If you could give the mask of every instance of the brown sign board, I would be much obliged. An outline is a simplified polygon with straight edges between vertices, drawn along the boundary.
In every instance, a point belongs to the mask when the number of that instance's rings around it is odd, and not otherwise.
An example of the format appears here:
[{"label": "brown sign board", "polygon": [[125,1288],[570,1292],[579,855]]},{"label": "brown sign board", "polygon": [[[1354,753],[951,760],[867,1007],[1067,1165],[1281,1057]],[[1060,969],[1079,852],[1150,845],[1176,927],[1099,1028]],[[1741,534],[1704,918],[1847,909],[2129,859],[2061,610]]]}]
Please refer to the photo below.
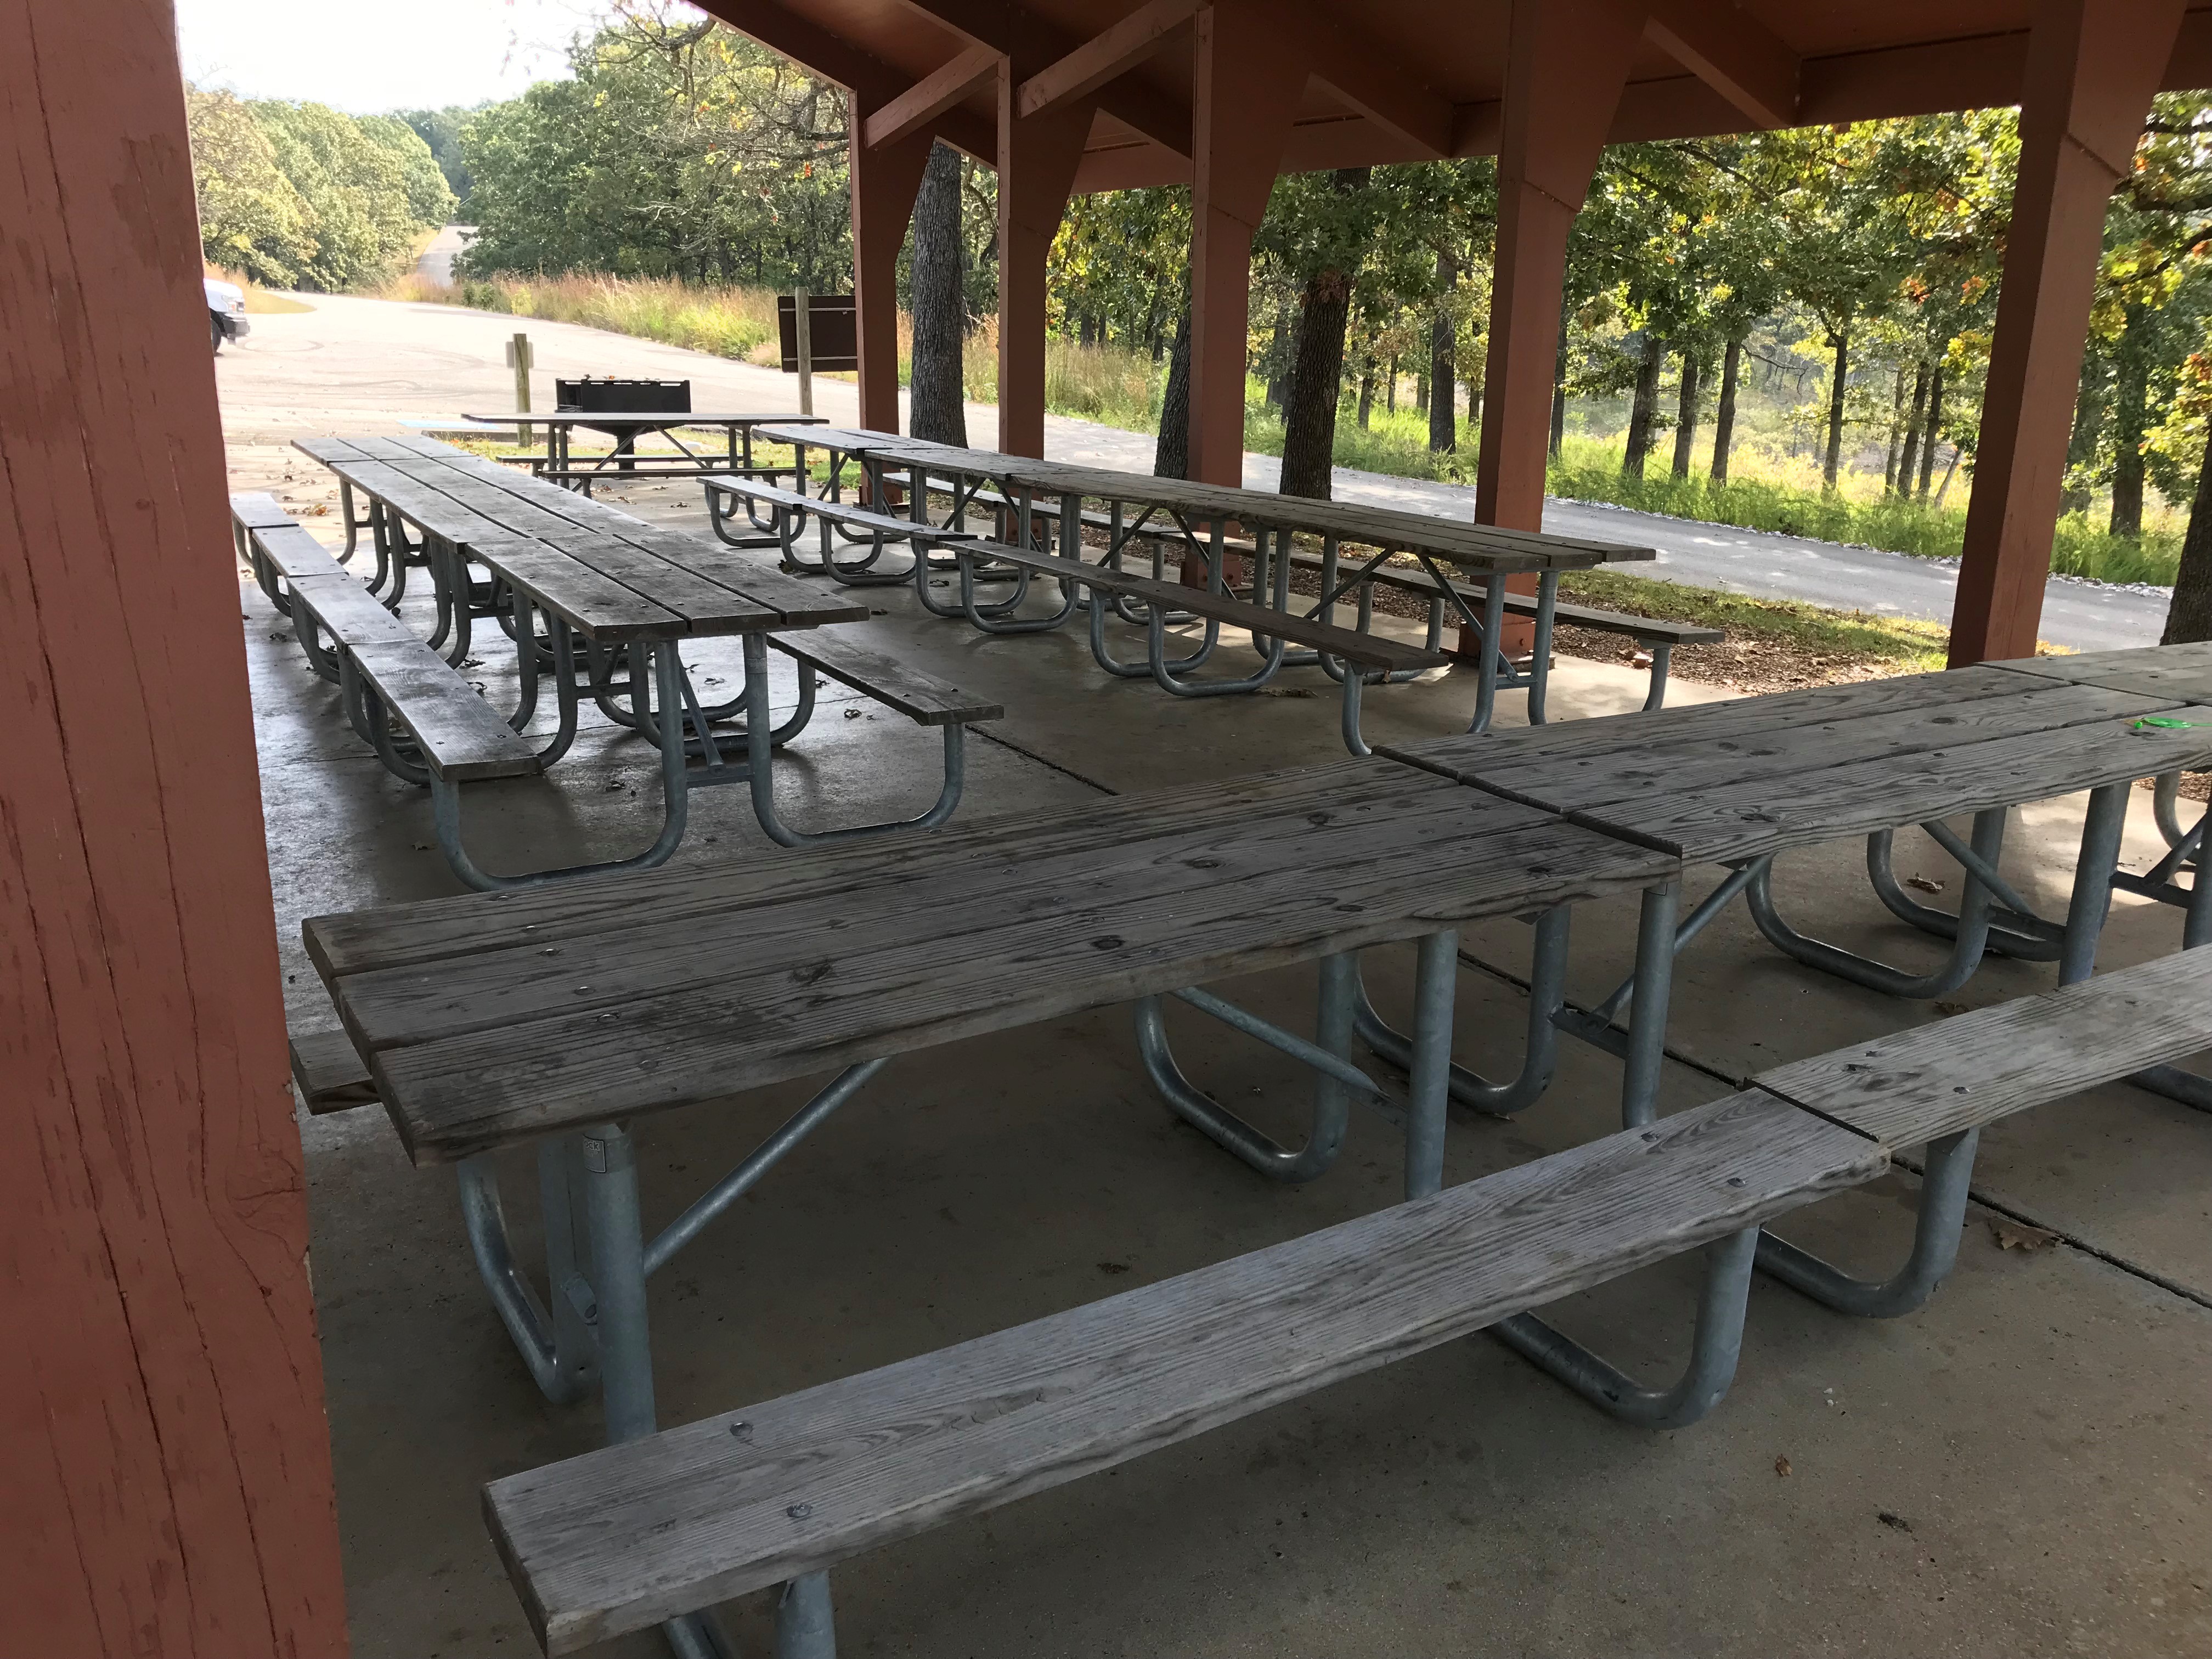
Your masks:
[{"label": "brown sign board", "polygon": [[[858,371],[856,315],[852,295],[810,295],[808,304],[811,369],[818,372]],[[778,319],[782,372],[798,372],[795,302],[792,294],[778,295]]]}]

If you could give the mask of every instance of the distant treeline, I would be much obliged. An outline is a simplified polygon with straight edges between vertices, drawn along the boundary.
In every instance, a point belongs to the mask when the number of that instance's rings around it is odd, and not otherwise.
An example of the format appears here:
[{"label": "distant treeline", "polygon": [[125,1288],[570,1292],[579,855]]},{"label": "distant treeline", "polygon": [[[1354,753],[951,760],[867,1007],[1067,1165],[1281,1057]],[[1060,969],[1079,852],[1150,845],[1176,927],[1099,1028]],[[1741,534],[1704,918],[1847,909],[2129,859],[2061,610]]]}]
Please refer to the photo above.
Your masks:
[{"label": "distant treeline", "polygon": [[398,273],[425,230],[449,222],[456,199],[427,143],[406,122],[392,116],[351,117],[321,104],[240,100],[229,93],[187,88],[187,104],[204,256],[213,264],[240,271],[265,287],[333,292],[375,284]]}]

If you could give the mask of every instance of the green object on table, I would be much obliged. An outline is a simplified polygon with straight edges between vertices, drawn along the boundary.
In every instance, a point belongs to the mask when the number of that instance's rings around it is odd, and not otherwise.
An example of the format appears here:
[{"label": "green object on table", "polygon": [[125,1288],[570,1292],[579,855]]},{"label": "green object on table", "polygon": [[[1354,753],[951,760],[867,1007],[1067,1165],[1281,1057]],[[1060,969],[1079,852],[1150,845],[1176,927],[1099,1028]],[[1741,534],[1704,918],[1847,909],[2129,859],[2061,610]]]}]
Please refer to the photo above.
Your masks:
[{"label": "green object on table", "polygon": [[2160,716],[2143,716],[2137,719],[2130,728],[2131,732],[2139,732],[2161,730],[2190,728],[2197,726],[2199,722]]}]

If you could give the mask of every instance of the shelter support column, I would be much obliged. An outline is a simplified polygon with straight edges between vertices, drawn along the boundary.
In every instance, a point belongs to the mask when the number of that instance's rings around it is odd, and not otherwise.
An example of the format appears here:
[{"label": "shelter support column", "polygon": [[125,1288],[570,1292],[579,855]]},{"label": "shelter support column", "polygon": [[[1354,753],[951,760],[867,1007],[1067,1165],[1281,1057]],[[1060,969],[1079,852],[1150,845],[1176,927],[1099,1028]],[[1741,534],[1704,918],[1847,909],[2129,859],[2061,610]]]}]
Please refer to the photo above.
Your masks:
[{"label": "shelter support column", "polygon": [[[1624,0],[1514,0],[1510,26],[1498,173],[1498,218],[1479,455],[1476,521],[1531,532],[1540,529],[1545,494],[1550,414],[1559,334],[1567,241],[1610,129],[1644,21],[1643,9]],[[1531,647],[1534,629],[1522,621],[1506,624],[1504,644],[1515,655]],[[1534,577],[1509,583],[1516,591],[1534,592]],[[1462,651],[1474,647],[1463,629]]]},{"label": "shelter support column", "polygon": [[1095,111],[1095,100],[1084,97],[1033,117],[1020,117],[1017,110],[1018,67],[1011,58],[1001,67],[999,87],[999,236],[1000,241],[999,448],[1006,454],[1043,457],[1048,258],[1067,204]]},{"label": "shelter support column", "polygon": [[2184,0],[2038,0],[2033,18],[2021,118],[2021,150],[1954,616],[1949,660],[1952,666],[2034,654],[2105,222],[2113,185],[2130,171],[2134,149],[2179,33]]},{"label": "shelter support column", "polygon": [[849,180],[854,258],[860,427],[892,434],[900,431],[896,278],[897,259],[910,223],[921,180],[935,137],[929,126],[886,144],[869,145],[864,139],[865,114],[856,103],[849,122]]},{"label": "shelter support column", "polygon": [[174,19],[168,0],[28,0],[9,7],[0,86],[0,218],[9,246],[0,268],[0,672],[10,709],[0,788],[0,1482],[9,1522],[0,1563],[0,1649],[25,1655],[160,1654],[166,1659],[343,1658],[348,1645],[320,1357],[307,1263],[307,1218],[260,799]]},{"label": "shelter support column", "polygon": [[1308,71],[1285,41],[1289,32],[1255,0],[1229,0],[1200,9],[1194,18],[1194,166],[1188,455],[1192,480],[1230,486],[1242,485],[1251,246],[1279,167]]}]

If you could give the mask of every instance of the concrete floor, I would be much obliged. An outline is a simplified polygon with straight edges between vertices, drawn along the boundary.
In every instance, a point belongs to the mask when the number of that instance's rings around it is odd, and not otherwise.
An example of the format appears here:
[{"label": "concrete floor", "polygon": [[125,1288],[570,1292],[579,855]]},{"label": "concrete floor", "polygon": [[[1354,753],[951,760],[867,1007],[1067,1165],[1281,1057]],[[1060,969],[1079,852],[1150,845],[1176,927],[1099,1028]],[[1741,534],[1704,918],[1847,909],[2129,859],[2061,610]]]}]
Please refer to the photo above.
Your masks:
[{"label": "concrete floor", "polygon": [[[1486,1340],[1454,1344],[1109,1473],[860,1559],[835,1577],[846,1652],[963,1659],[1128,1655],[1656,1656],[2201,1655],[2212,1650],[2207,1381],[2212,1371],[2212,1120],[2120,1085],[2051,1105],[1989,1131],[1959,1270],[1928,1310],[1896,1322],[1850,1322],[1760,1282],[1735,1394],[1705,1425],[1662,1436],[1619,1427]],[[1137,1067],[1126,1009],[1110,1008],[899,1061],[653,1283],[663,1420],[679,1422],[947,1344],[1282,1239],[1391,1202],[1400,1165],[1395,1130],[1363,1116],[1336,1171],[1298,1191],[1270,1187],[1169,1119]],[[364,1659],[526,1653],[534,1645],[477,1517],[483,1481],[595,1444],[597,1409],[549,1407],[533,1391],[474,1279],[448,1176],[410,1169],[379,1112],[306,1121],[319,1293],[356,1654]],[[975,744],[965,820],[1340,757],[1333,693],[1187,703],[1099,675],[1073,634],[989,641],[876,590],[878,641],[1010,709]],[[457,890],[431,842],[426,798],[390,779],[347,731],[279,618],[249,585],[242,592],[289,997],[295,1027],[332,1018],[296,939],[301,916]],[[1738,908],[1685,957],[1674,999],[1669,1106],[1716,1097],[1731,1077],[1936,1016],[1798,969],[1759,942]],[[593,720],[555,774],[469,809],[486,862],[608,857],[651,835],[654,769],[638,741]],[[934,790],[934,739],[872,703],[834,693],[779,777],[793,817],[806,824],[915,811]],[[1620,1084],[1616,1063],[1570,1042],[1553,1093],[1521,1121],[1455,1118],[1449,1177],[1466,1180],[1606,1132]],[[648,1220],[670,1215],[804,1097],[805,1084],[639,1122]],[[1559,1316],[1625,1363],[1658,1371],[1684,1351],[1696,1267],[1676,1261],[1576,1298]],[[1924,962],[1931,942],[1888,921],[1844,846],[1784,858],[1778,887],[1801,926],[1840,941]],[[1471,1064],[1510,1067],[1519,1042],[1528,929],[1509,920],[1472,931],[1461,988],[1458,1051]],[[1292,1133],[1306,1087],[1277,1056],[1195,1024],[1176,1024],[1198,1081]],[[1872,1267],[1902,1251],[1914,1184],[1901,1175],[1789,1218],[1784,1231]],[[2022,813],[2006,863],[2025,890],[2057,906],[2082,805],[2072,799]],[[1456,730],[1473,690],[1461,676],[1370,696],[1375,738]],[[1573,994],[1597,996],[1627,965],[1635,906],[1625,900],[1577,912]],[[681,862],[776,856],[734,790],[702,793]],[[1568,714],[1633,706],[1641,676],[1563,659],[1555,695]],[[2107,966],[2174,949],[2179,915],[2122,898],[2108,936]],[[1239,982],[1230,994],[1288,1023],[1308,1018],[1310,974]],[[1958,999],[1975,1006],[2049,985],[2050,969],[1995,962]],[[1410,951],[1380,951],[1369,974],[1385,1011],[1407,1004]],[[768,1651],[763,1598],[724,1610],[745,1653]],[[638,511],[697,526],[696,499],[640,489]],[[1900,859],[1956,888],[1956,872],[1917,835]],[[2147,793],[2127,843],[2134,868],[2153,856]],[[1995,1226],[2057,1233],[2044,1249],[1999,1249]],[[511,1190],[526,1251],[535,1224],[521,1166]],[[647,1637],[604,1651],[657,1654]]]}]

